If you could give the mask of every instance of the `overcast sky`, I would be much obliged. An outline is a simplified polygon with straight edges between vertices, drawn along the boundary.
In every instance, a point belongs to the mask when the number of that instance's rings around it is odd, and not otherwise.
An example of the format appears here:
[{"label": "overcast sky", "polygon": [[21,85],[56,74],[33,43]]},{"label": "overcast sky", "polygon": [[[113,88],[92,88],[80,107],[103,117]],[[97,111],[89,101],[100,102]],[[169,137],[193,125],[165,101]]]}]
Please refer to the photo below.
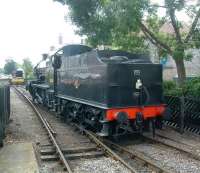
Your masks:
[{"label": "overcast sky", "polygon": [[[67,7],[62,5],[57,2],[53,2],[53,0],[0,0],[0,67],[3,67],[6,58],[13,57],[15,61],[21,63],[23,58],[29,57],[35,65],[41,58],[41,54],[48,52],[52,45],[59,47],[58,42],[58,38],[60,34],[63,36],[63,43],[80,43],[80,37],[75,35],[74,32],[75,27],[70,24],[65,22],[64,17],[67,13]],[[183,13],[178,15],[181,20],[187,20],[186,16]],[[155,3],[163,3],[165,0],[150,0]],[[160,8],[159,14],[164,16],[165,10]],[[189,0],[194,2],[195,0]]]},{"label": "overcast sky", "polygon": [[14,60],[21,63],[23,58],[29,57],[33,61],[34,65],[41,57],[41,54],[49,51],[50,46],[54,45],[58,47],[58,38],[60,34],[63,35],[63,43],[80,43],[80,38],[73,33],[74,27],[71,26],[71,24],[64,21],[64,17],[67,12],[67,7],[60,4],[51,0],[0,0],[0,67],[3,67],[5,59],[9,57],[14,57]]}]

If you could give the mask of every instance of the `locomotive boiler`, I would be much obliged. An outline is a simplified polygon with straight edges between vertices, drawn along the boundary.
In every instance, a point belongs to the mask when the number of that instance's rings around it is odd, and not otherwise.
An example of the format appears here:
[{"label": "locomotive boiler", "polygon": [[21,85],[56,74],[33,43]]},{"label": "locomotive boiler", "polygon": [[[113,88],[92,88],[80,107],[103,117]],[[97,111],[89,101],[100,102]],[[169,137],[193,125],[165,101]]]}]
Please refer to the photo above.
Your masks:
[{"label": "locomotive boiler", "polygon": [[159,64],[153,64],[150,60],[148,56],[144,55],[134,54],[122,51],[114,50],[101,50],[93,49],[89,47],[81,45],[67,45],[62,48],[52,55],[44,59],[39,66],[35,69],[37,79],[29,82],[29,90],[34,100],[50,109],[55,111],[67,122],[73,121],[85,127],[91,129],[100,136],[114,136],[129,133],[140,133],[152,126],[153,132],[156,127],[161,127],[161,122],[163,114],[165,110],[165,106],[163,102],[162,79],[162,66]]}]

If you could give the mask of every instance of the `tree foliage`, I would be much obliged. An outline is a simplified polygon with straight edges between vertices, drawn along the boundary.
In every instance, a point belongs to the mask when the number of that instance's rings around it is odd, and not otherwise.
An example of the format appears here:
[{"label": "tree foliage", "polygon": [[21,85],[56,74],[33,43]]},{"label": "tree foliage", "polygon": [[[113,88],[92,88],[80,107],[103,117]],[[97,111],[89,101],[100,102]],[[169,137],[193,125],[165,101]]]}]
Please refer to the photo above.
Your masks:
[{"label": "tree foliage", "polygon": [[[134,52],[143,52],[146,50],[145,39],[139,35],[138,36],[139,28],[136,20],[139,20],[134,16],[136,15],[141,18],[143,13],[142,10],[146,6],[147,0],[141,0],[143,1],[135,0],[137,1],[129,0],[124,1],[118,0],[113,1],[109,0],[86,0],[82,1],[78,0],[56,0],[64,4],[66,3],[68,6],[70,11],[70,15],[72,22],[78,27],[77,33],[80,35],[86,35],[88,39],[87,38],[87,43],[95,47],[98,45],[105,45],[120,49],[128,50]],[[124,13],[124,9],[126,9],[129,8],[128,13]]]},{"label": "tree foliage", "polygon": [[32,63],[29,58],[25,58],[24,60],[23,58],[23,62],[22,67],[25,73],[25,78],[28,79],[33,77],[33,67]]},{"label": "tree foliage", "polygon": [[4,73],[7,74],[13,74],[11,73],[17,69],[17,63],[12,59],[7,59],[5,64],[4,67]]},{"label": "tree foliage", "polygon": [[[193,47],[200,47],[199,21],[200,13],[200,4],[191,4],[190,1],[180,0],[165,0],[163,4],[152,4],[150,0],[74,0],[56,0],[69,6],[72,22],[79,28],[77,32],[81,35],[86,35],[90,44],[94,46],[101,45],[107,45],[131,51],[142,51],[147,50],[145,42],[147,39],[158,48],[159,54],[161,56],[168,54],[172,56],[176,64],[179,81],[182,85],[186,77],[184,61],[187,58],[186,49]],[[181,11],[183,13],[187,14],[191,21],[191,25],[187,27],[189,31],[184,31],[184,23],[178,20],[176,13]],[[170,25],[172,29],[171,33],[162,32],[160,28],[167,23]],[[158,10],[160,8],[166,11],[166,15],[161,18],[158,14]]]},{"label": "tree foliage", "polygon": [[3,73],[4,73],[4,72],[3,68],[0,68],[0,74]]},{"label": "tree foliage", "polygon": [[199,100],[200,94],[200,78],[198,77],[194,78],[193,78],[189,80],[187,80],[181,88],[177,85],[176,84],[174,81],[165,81],[163,86],[165,95],[177,96],[181,96],[185,95],[183,96],[194,98]]}]

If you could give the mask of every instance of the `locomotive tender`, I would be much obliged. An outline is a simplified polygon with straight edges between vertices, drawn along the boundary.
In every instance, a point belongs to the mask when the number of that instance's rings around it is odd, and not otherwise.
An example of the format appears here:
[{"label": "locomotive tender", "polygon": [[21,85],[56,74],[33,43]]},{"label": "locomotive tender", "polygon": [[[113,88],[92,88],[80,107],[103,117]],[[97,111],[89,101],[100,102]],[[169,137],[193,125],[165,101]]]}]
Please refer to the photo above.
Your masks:
[{"label": "locomotive tender", "polygon": [[159,64],[153,64],[146,55],[133,54],[121,51],[113,50],[98,50],[82,45],[67,45],[57,51],[54,55],[47,57],[35,68],[35,72],[37,79],[29,82],[28,88],[34,100],[53,110],[57,111],[59,115],[67,121],[72,121],[80,124],[86,127],[91,128],[100,136],[112,136],[135,132],[137,133],[149,128],[150,123],[154,131],[156,126],[161,126],[161,122],[162,116],[165,110],[165,105],[163,104],[162,81],[162,66]]}]

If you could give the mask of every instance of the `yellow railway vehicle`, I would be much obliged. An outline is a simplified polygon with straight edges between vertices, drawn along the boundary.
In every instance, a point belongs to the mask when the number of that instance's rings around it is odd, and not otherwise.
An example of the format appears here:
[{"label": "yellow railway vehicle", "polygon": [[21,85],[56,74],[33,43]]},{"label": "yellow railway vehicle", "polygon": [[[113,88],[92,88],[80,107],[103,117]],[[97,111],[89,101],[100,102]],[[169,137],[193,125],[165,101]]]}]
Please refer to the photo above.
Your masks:
[{"label": "yellow railway vehicle", "polygon": [[23,69],[17,69],[14,73],[12,79],[11,80],[11,84],[14,85],[23,85],[25,82],[24,77],[24,73]]}]

